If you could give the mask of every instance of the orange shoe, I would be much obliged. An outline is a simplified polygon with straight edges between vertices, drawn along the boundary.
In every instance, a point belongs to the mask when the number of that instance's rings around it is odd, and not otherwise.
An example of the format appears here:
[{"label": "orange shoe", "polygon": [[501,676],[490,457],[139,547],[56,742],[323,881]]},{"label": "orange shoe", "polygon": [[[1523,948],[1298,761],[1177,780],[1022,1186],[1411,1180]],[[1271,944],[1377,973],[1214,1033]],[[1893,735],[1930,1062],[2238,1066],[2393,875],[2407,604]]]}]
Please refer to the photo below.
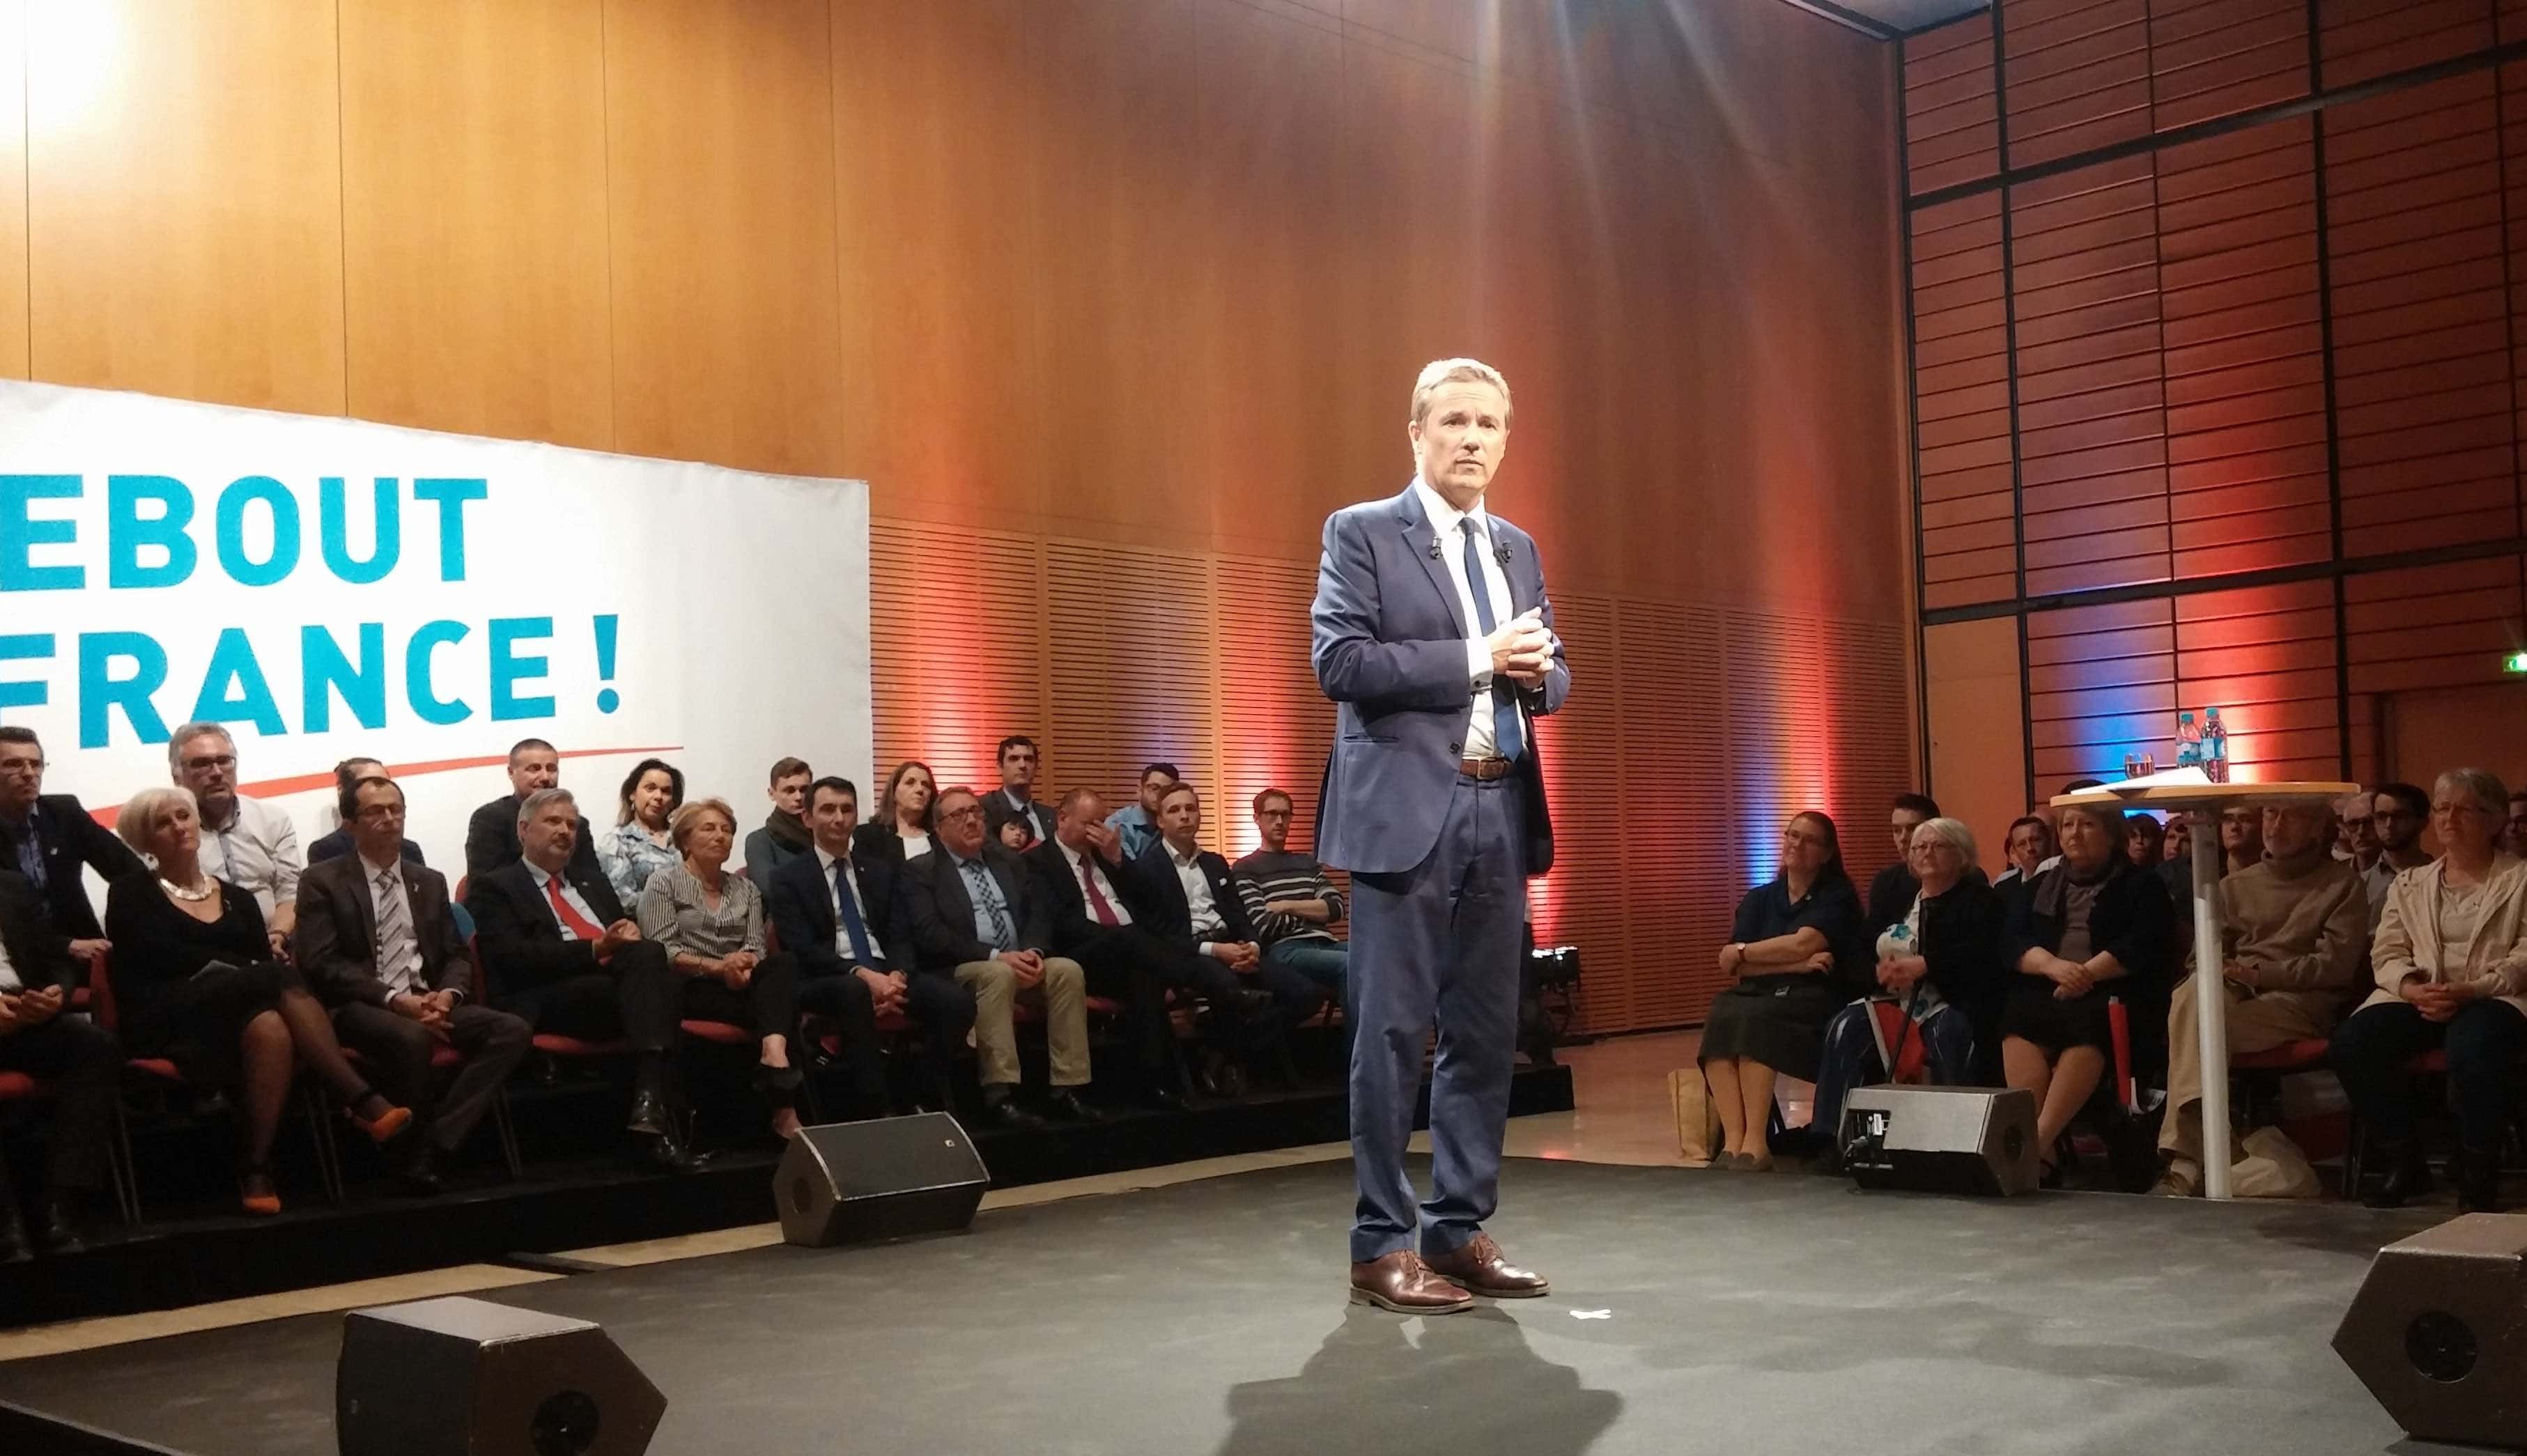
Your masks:
[{"label": "orange shoe", "polygon": [[407,1107],[389,1105],[386,1111],[373,1119],[362,1118],[354,1110],[345,1109],[345,1117],[371,1138],[373,1142],[383,1144],[394,1138],[412,1122],[413,1115]]},{"label": "orange shoe", "polygon": [[281,1214],[283,1206],[275,1188],[271,1172],[266,1167],[246,1170],[240,1177],[240,1209],[249,1216],[268,1217]]}]

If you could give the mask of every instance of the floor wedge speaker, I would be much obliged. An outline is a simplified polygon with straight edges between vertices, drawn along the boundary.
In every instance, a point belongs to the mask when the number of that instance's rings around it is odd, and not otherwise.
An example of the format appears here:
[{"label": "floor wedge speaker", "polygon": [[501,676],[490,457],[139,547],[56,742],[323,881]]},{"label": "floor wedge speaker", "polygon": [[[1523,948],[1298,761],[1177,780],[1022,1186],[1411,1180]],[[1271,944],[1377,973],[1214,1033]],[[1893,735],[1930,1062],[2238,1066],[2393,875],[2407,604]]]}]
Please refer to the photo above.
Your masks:
[{"label": "floor wedge speaker", "polygon": [[961,1230],[972,1222],[989,1177],[969,1137],[953,1116],[943,1113],[804,1127],[790,1143],[777,1168],[775,1193],[786,1242],[816,1247],[914,1234]]},{"label": "floor wedge speaker", "polygon": [[2032,1092],[2021,1089],[1883,1085],[1853,1090],[1847,1099],[1838,1135],[1845,1169],[1862,1187],[2006,1196],[2032,1192],[2039,1181],[2039,1151],[2036,1145],[2037,1106]]},{"label": "floor wedge speaker", "polygon": [[666,1399],[597,1324],[463,1297],[447,1297],[353,1311],[346,1316],[336,1379],[336,1430],[341,1456],[642,1456],[666,1409]]},{"label": "floor wedge speaker", "polygon": [[2395,1421],[2417,1440],[2527,1449],[2527,1216],[2464,1215],[2380,1250],[2334,1337],[2334,1348]]}]

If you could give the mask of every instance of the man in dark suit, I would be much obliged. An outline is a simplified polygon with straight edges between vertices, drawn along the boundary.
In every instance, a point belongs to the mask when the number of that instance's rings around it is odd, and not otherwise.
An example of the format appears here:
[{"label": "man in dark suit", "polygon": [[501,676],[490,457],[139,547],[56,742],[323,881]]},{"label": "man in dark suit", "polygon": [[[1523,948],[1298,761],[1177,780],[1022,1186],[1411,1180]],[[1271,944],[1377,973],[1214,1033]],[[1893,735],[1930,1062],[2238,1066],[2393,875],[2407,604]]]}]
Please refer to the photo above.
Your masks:
[{"label": "man in dark suit", "polygon": [[[308,865],[355,854],[355,846],[351,824],[345,821],[308,845],[306,858]],[[365,777],[388,777],[384,764],[378,758],[350,757],[338,760],[334,771],[338,796]],[[426,864],[425,855],[415,843],[406,838],[401,841],[399,852],[401,858],[415,864]]]},{"label": "man in dark suit", "polygon": [[1121,850],[1121,834],[1107,822],[1103,799],[1091,789],[1073,788],[1060,801],[1054,837],[1027,853],[1054,917],[1054,949],[1082,963],[1091,992],[1125,1003],[1131,1038],[1143,1069],[1146,1101],[1162,1111],[1181,1107],[1182,1100],[1174,1085],[1174,1036],[1166,1000],[1167,991],[1203,996],[1210,1004],[1208,1028],[1214,1055],[1213,1089],[1236,1095],[1232,1054],[1246,1047],[1251,1029],[1263,1026],[1271,999],[1262,991],[1243,987],[1229,967],[1149,928],[1150,900]]},{"label": "man in dark suit", "polygon": [[1894,858],[1873,878],[1864,904],[1872,936],[1906,918],[1920,891],[1920,881],[1910,866],[1913,833],[1923,823],[1941,815],[1936,802],[1924,795],[1908,792],[1895,795],[1890,805],[1890,826]]},{"label": "man in dark suit", "polygon": [[[494,1102],[499,1089],[530,1048],[532,1028],[518,1016],[472,1001],[472,958],[455,924],[443,876],[401,856],[404,795],[384,776],[367,776],[342,791],[337,802],[356,853],[310,866],[299,881],[296,962],[312,990],[328,1005],[338,1039],[368,1061],[377,1090],[420,1118],[418,1135],[404,1137],[394,1186],[410,1196],[428,1196],[442,1190],[436,1163],[454,1154]],[[443,1098],[432,1102],[432,1058],[440,1044],[452,1046],[466,1058]]]},{"label": "man in dark suit", "polygon": [[974,1019],[974,996],[947,975],[909,972],[907,949],[894,920],[896,868],[888,856],[851,846],[857,822],[856,788],[847,779],[826,776],[807,788],[806,820],[814,838],[810,853],[793,857],[769,872],[766,897],[773,929],[782,950],[796,957],[800,970],[799,1009],[833,1019],[839,1029],[844,1063],[857,1098],[873,1117],[891,1109],[876,1019],[882,1012],[900,1012],[922,1029],[927,1053],[920,1103],[945,1111],[950,1105],[951,1071]]},{"label": "man in dark suit", "polygon": [[45,904],[52,927],[68,939],[70,954],[83,962],[92,962],[110,949],[85,887],[81,871],[92,867],[107,881],[145,872],[145,865],[129,846],[94,820],[75,796],[40,793],[45,762],[40,743],[33,731],[15,725],[0,725],[0,867],[23,875]]},{"label": "man in dark suit", "polygon": [[1013,1021],[1013,1003],[1020,994],[1043,1000],[1050,1059],[1049,1111],[1065,1120],[1092,1121],[1098,1117],[1078,1096],[1091,1077],[1083,969],[1077,962],[1052,954],[1052,909],[1023,859],[986,835],[981,801],[969,787],[943,789],[936,804],[932,851],[907,862],[902,874],[899,917],[923,972],[948,974],[973,994],[976,1008],[975,1032],[985,1119],[1003,1127],[1041,1127],[1042,1119],[1017,1105],[1013,1096],[1020,1074]]},{"label": "man in dark suit", "polygon": [[1198,790],[1180,781],[1163,792],[1159,806],[1160,840],[1134,864],[1151,905],[1151,930],[1230,969],[1243,983],[1265,991],[1279,1011],[1279,1031],[1286,1031],[1315,1014],[1328,1001],[1328,991],[1294,966],[1265,962],[1234,874],[1223,856],[1201,848],[1202,803]]},{"label": "man in dark suit", "polygon": [[[520,811],[528,796],[558,786],[558,752],[546,741],[532,738],[519,741],[510,751],[506,769],[513,793],[479,806],[469,821],[465,851],[469,900],[472,886],[491,871],[518,862],[521,858]],[[602,870],[595,852],[593,831],[583,817],[578,822],[569,864],[574,882],[583,875],[602,879]]]},{"label": "man in dark suit", "polygon": [[[1401,494],[1337,510],[1326,522],[1313,618],[1313,667],[1338,717],[1320,811],[1319,858],[1353,872],[1350,1007],[1356,1020],[1350,1102],[1358,1200],[1351,1241],[1353,1300],[1403,1313],[1454,1313],[1476,1295],[1543,1294],[1546,1280],[1509,1265],[1481,1224],[1494,1213],[1516,1036],[1526,877],[1551,868],[1552,831],[1530,719],[1560,707],[1570,684],[1533,539],[1485,510],[1485,494],[1507,445],[1512,406],[1500,372],[1472,359],[1449,359],[1426,366],[1414,387],[1407,427],[1418,474]],[[1426,1036],[1435,1016],[1439,1041],[1429,1102],[1435,1187],[1418,1209],[1404,1162]]]},{"label": "man in dark suit", "polygon": [[[85,1018],[65,1014],[82,968],[33,888],[22,875],[0,868],[0,1070],[25,1073],[50,1082],[52,1094],[48,1161],[40,1203],[33,1222],[32,1242],[59,1254],[82,1248],[79,1227],[84,1207],[106,1181],[116,1098],[124,1057],[115,1038]],[[11,1189],[0,1185],[0,1263],[28,1257],[30,1234]],[[16,750],[17,745],[0,741],[0,754]]]},{"label": "man in dark suit", "polygon": [[1057,817],[1053,806],[1034,798],[1033,790],[1042,767],[1040,751],[1033,739],[1020,735],[1004,738],[998,745],[998,765],[1004,786],[983,800],[986,835],[999,843],[1001,827],[1011,819],[1024,819],[1030,844],[1051,838]]},{"label": "man in dark suit", "polygon": [[702,1164],[683,1143],[671,1088],[684,987],[664,948],[644,938],[601,872],[593,863],[583,867],[575,852],[584,823],[568,791],[549,787],[527,795],[514,830],[523,847],[519,860],[473,879],[468,896],[490,1001],[525,1019],[536,1031],[593,1041],[625,1040],[636,1057],[636,1094],[628,1126],[645,1140],[645,1156],[668,1171],[693,1171]]}]

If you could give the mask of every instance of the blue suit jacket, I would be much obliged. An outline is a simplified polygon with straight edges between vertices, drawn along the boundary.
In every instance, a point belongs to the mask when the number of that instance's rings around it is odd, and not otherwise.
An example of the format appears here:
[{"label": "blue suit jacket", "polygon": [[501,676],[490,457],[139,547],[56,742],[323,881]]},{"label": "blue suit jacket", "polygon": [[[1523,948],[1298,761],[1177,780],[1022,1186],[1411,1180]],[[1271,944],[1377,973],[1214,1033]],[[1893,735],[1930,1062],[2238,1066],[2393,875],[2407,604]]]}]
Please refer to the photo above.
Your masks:
[{"label": "blue suit jacket", "polygon": [[[1464,731],[1477,696],[1470,687],[1465,642],[1481,635],[1476,623],[1465,622],[1446,565],[1431,555],[1436,533],[1409,485],[1399,496],[1346,507],[1327,518],[1313,612],[1313,663],[1322,692],[1338,705],[1336,739],[1325,774],[1315,854],[1324,862],[1365,874],[1410,870],[1427,857],[1437,842],[1463,756]],[[1498,515],[1487,515],[1496,547],[1505,546],[1513,615],[1538,607],[1545,627],[1555,621],[1532,538]],[[1553,840],[1539,755],[1531,731],[1516,770],[1526,786],[1525,868],[1536,875],[1552,867]],[[1520,694],[1529,718],[1558,710],[1568,695],[1570,678],[1557,639],[1553,664],[1542,687]]]}]

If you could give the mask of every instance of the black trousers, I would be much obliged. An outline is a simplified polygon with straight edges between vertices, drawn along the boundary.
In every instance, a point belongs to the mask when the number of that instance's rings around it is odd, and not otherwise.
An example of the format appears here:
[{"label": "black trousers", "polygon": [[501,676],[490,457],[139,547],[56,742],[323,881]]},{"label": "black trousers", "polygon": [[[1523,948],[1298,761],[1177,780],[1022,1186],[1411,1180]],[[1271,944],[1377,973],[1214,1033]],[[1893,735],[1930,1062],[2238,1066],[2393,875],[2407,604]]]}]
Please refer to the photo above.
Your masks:
[{"label": "black trousers", "polygon": [[499,1007],[525,1019],[534,1031],[590,1040],[626,1040],[636,1052],[665,1052],[676,1046],[685,980],[674,971],[664,948],[648,941],[621,946],[601,969],[517,989],[498,999]]},{"label": "black trousers", "polygon": [[442,1096],[436,1096],[431,1063],[439,1039],[418,1022],[384,1007],[356,1002],[333,1009],[332,1017],[339,1041],[358,1050],[366,1061],[372,1086],[390,1101],[413,1109],[429,1143],[441,1153],[453,1153],[491,1108],[502,1085],[531,1047],[532,1028],[521,1015],[469,1003],[457,1006],[449,1015],[448,1042],[467,1057]]},{"label": "black trousers", "polygon": [[794,955],[782,953],[767,956],[756,965],[744,990],[733,989],[716,977],[701,975],[682,976],[678,1018],[718,1020],[750,1028],[758,1036],[795,1036],[799,1002],[798,963]]},{"label": "black trousers", "polygon": [[[1181,963],[1166,943],[1133,926],[1099,927],[1064,952],[1083,966],[1088,994],[1123,1003],[1125,1030],[1137,1064],[1147,1074],[1173,1076],[1173,1033],[1165,998],[1170,987],[1194,992],[1196,978],[1208,978],[1199,966]],[[1230,1019],[1219,1024],[1234,1025],[1234,1008],[1227,1008]],[[1234,976],[1222,967],[1222,974],[1233,984]]]},{"label": "black trousers", "polygon": [[[865,982],[855,972],[808,978],[798,987],[798,1009],[834,1021],[842,1048],[841,1059],[856,1099],[871,1115],[883,1115],[889,1107],[882,1042],[876,1026],[873,997]],[[922,1030],[924,1047],[922,1072],[929,1099],[946,1106],[955,1058],[976,1016],[972,991],[940,974],[910,973],[906,980],[904,1007],[907,1017]]]},{"label": "black trousers", "polygon": [[25,1073],[50,1082],[53,1094],[45,1190],[51,1197],[70,1198],[90,1193],[105,1183],[115,1104],[124,1056],[116,1037],[88,1021],[64,1014],[38,1026],[0,1036],[0,1069]]},{"label": "black trousers", "polygon": [[2411,1142],[2417,1127],[2411,1079],[2402,1068],[2414,1056],[2444,1046],[2462,1146],[2478,1152],[2499,1149],[2514,1101],[2512,1081],[2522,1048],[2527,1048],[2527,1019],[2504,1001],[2486,999],[2467,1003],[2448,1022],[2428,1022],[2412,1005],[2400,1002],[2366,1008],[2346,1018],[2333,1035],[2329,1059],[2355,1112],[2368,1123],[2371,1135],[2384,1144],[2399,1146]]}]

